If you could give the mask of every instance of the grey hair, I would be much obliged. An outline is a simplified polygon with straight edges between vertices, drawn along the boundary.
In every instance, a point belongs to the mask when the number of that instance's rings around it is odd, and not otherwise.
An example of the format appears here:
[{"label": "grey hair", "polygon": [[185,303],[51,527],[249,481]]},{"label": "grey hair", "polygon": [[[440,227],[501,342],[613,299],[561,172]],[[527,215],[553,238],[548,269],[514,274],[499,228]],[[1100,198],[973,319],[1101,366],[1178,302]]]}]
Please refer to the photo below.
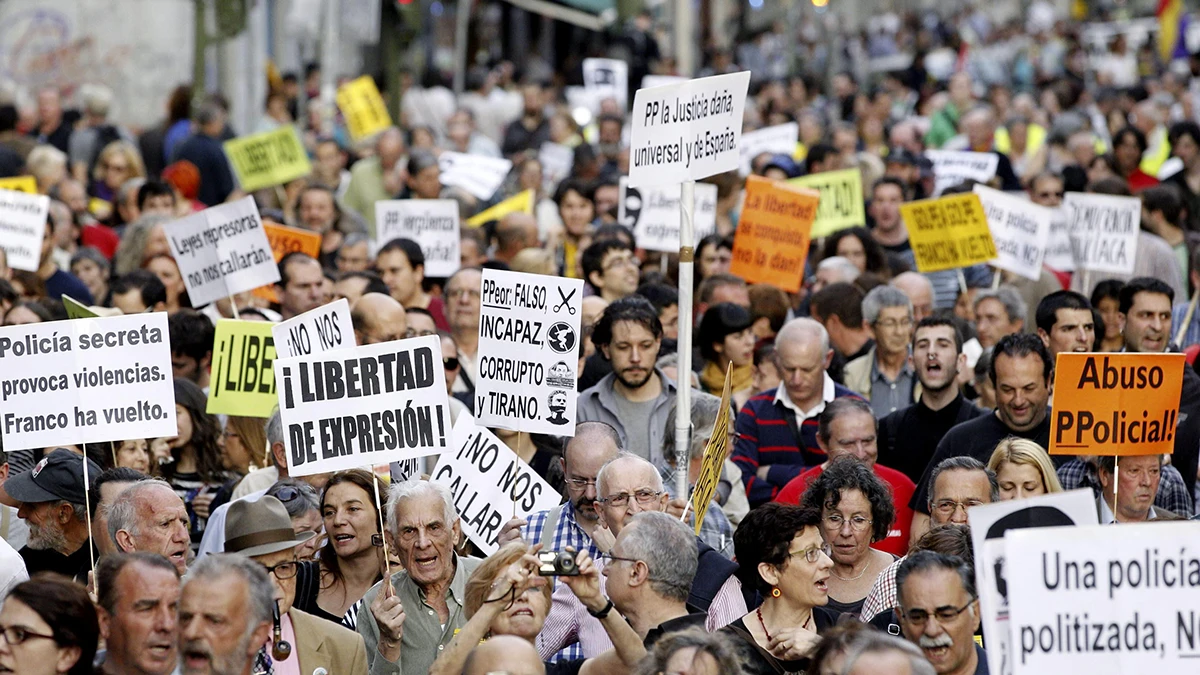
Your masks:
[{"label": "grey hair", "polygon": [[962,558],[930,550],[923,550],[911,554],[901,563],[897,571],[895,582],[898,602],[902,596],[904,583],[911,574],[935,570],[947,570],[956,572],[960,578],[964,590],[973,599],[977,597],[975,583],[975,576],[971,565],[967,564]]},{"label": "grey hair", "polygon": [[388,492],[386,523],[387,530],[394,536],[399,536],[397,511],[403,500],[425,496],[435,495],[442,499],[444,506],[445,527],[451,527],[458,519],[458,513],[455,506],[453,493],[445,486],[439,483],[418,479],[412,479],[394,484],[390,488]]},{"label": "grey hair", "polygon": [[955,470],[964,471],[981,471],[987,476],[990,486],[990,498],[993,503],[999,501],[999,491],[997,474],[977,459],[967,456],[957,456],[948,458],[939,463],[931,472],[929,482],[928,508],[932,511],[935,500],[935,492],[937,480],[942,473]]},{"label": "grey hair", "polygon": [[345,235],[342,245],[342,247],[346,247],[355,246],[362,243],[370,243],[368,236],[365,232],[352,232]]},{"label": "grey hair", "polygon": [[624,460],[635,461],[649,468],[654,477],[654,489],[662,491],[664,487],[661,475],[655,465],[640,456],[628,451],[621,451],[617,456],[605,463],[597,474],[596,487],[598,497],[602,497],[604,492],[602,488],[606,477],[614,469],[609,469],[613,464]]},{"label": "grey hair", "polygon": [[[720,397],[694,390],[691,394],[691,414],[692,430],[689,448],[689,457],[695,459],[703,457],[704,451],[711,436],[720,410]],[[676,415],[676,407],[673,402],[668,415],[663,441],[663,454],[670,461],[674,461],[676,433],[675,427]]]},{"label": "grey hair", "polygon": [[214,122],[224,113],[224,109],[214,101],[205,101],[197,108],[194,119],[198,125],[205,126]]},{"label": "grey hair", "polygon": [[104,118],[108,115],[113,99],[113,91],[104,85],[88,83],[80,86],[80,97],[87,112],[95,117]]},{"label": "grey hair", "polygon": [[298,494],[297,498],[285,501],[280,500],[287,511],[290,518],[300,517],[311,511],[320,511],[320,497],[315,488],[309,484],[297,479],[285,478],[278,481],[267,490],[266,495],[278,498],[278,493],[285,488],[291,488],[296,490]]},{"label": "grey hair", "polygon": [[259,624],[272,622],[274,610],[276,606],[275,593],[275,586],[262,565],[241,554],[225,553],[217,553],[203,556],[189,571],[184,587],[202,581],[214,581],[231,574],[239,575],[249,586],[249,619],[245,639]]},{"label": "grey hair", "polygon": [[810,318],[800,317],[788,321],[780,330],[776,336],[776,347],[786,341],[794,341],[798,343],[804,343],[816,337],[820,346],[822,356],[829,352],[830,346],[828,333],[822,324]]},{"label": "grey hair", "polygon": [[277,443],[285,443],[284,433],[280,411],[277,405],[266,423],[265,434],[268,446],[272,446]]},{"label": "grey hair", "polygon": [[690,648],[695,650],[694,659],[699,657],[701,653],[708,654],[716,663],[716,672],[726,675],[741,675],[745,672],[740,665],[740,658],[738,650],[731,638],[721,631],[710,633],[700,627],[694,627],[686,630],[667,634],[657,641],[631,673],[631,675],[656,675],[666,672],[668,661],[678,652]]},{"label": "grey hair", "polygon": [[655,363],[655,367],[661,370],[664,369],[678,366],[678,352],[672,352],[672,353],[659,357]]},{"label": "grey hair", "polygon": [[918,647],[906,640],[877,631],[865,631],[853,640],[844,653],[842,666],[841,675],[849,675],[853,670],[855,664],[863,655],[892,651],[901,653],[908,658],[911,675],[935,675],[936,671],[930,663],[926,660]]},{"label": "grey hair", "polygon": [[76,263],[85,260],[91,261],[99,267],[103,274],[105,279],[108,279],[111,265],[108,259],[103,256],[99,251],[90,246],[81,246],[71,258],[68,268],[73,268]]},{"label": "grey hair", "polygon": [[817,266],[817,271],[824,270],[837,270],[842,276],[844,281],[848,283],[854,282],[861,273],[860,269],[852,262],[848,259],[842,256],[832,256],[822,260]]},{"label": "grey hair", "polygon": [[874,326],[878,319],[883,309],[895,307],[902,307],[906,309],[909,320],[913,318],[913,309],[911,301],[905,293],[898,289],[887,285],[882,285],[874,288],[866,294],[861,304],[861,308],[864,319],[868,325]]},{"label": "grey hair", "polygon": [[633,517],[624,532],[628,532],[622,540],[625,556],[644,561],[649,569],[650,587],[655,593],[664,598],[684,603],[688,599],[698,565],[698,553],[693,532],[679,520],[662,512],[653,511],[639,513]]},{"label": "grey hair", "polygon": [[108,518],[108,534],[114,545],[120,550],[116,540],[117,533],[122,530],[129,532],[132,537],[140,536],[140,525],[142,514],[137,503],[142,495],[154,489],[164,489],[177,496],[172,485],[160,478],[149,478],[133,484],[121,491],[107,508],[106,514]]},{"label": "grey hair", "polygon": [[973,308],[977,308],[981,302],[987,299],[995,299],[1003,305],[1009,321],[1024,320],[1027,315],[1027,305],[1016,289],[1008,285],[1003,285],[996,289],[985,289],[978,292],[975,298]]}]

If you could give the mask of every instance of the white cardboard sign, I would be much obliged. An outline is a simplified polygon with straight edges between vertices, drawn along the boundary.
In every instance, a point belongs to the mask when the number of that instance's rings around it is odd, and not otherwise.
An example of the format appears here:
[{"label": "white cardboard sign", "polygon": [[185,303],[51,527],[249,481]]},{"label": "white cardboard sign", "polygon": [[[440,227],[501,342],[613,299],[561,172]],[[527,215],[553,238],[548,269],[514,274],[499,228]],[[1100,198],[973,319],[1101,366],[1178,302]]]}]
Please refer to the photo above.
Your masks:
[{"label": "white cardboard sign", "polygon": [[1089,675],[1190,675],[1196,673],[1200,644],[1200,553],[1196,545],[1200,524],[1181,521],[1018,530],[1007,534],[1007,586],[1010,609],[1010,630],[1015,675],[1054,673],[1085,673]]},{"label": "white cardboard sign", "polygon": [[481,307],[475,411],[481,426],[573,437],[575,427],[581,308],[583,289],[582,280],[541,275],[484,269],[481,284]]},{"label": "white cardboard sign", "polygon": [[193,307],[202,307],[220,298],[278,282],[280,278],[276,262],[253,197],[249,196],[235,202],[218,205],[166,225],[166,233],[170,248],[183,277]]},{"label": "white cardboard sign", "polygon": [[543,175],[543,186],[552,194],[556,185],[570,174],[574,164],[574,150],[567,146],[547,141],[543,143],[539,151],[538,160],[542,167]]},{"label": "white cardboard sign", "polygon": [[1068,192],[1065,196],[1063,206],[1067,216],[1068,227],[1076,269],[1127,275],[1132,274],[1136,260],[1138,236],[1140,230],[1141,198]]},{"label": "white cardboard sign", "polygon": [[45,232],[49,201],[47,196],[29,194],[22,192],[0,189],[0,247],[5,251],[8,266],[13,269],[36,272],[40,265],[41,246]]},{"label": "white cardboard sign", "polygon": [[1013,668],[1009,637],[1009,603],[1005,593],[1011,574],[1004,574],[1006,562],[1006,532],[1022,528],[1096,525],[1098,521],[1094,493],[1089,489],[1043,495],[1021,500],[1011,500],[973,507],[968,512],[975,561],[976,588],[980,599],[983,630],[988,639],[987,650],[989,671],[998,675],[1011,675]]},{"label": "white cardboard sign", "polygon": [[[680,246],[681,194],[679,186],[672,186],[633,188],[629,187],[627,178],[623,176],[619,181],[620,191],[617,222],[633,229],[638,247],[647,250],[677,252]],[[716,214],[717,186],[698,182],[695,186],[694,226],[695,246],[702,238],[716,231]]]},{"label": "white cardboard sign", "polygon": [[301,476],[371,465],[386,464],[442,452],[450,447],[450,415],[439,337],[433,335],[277,360],[274,365],[280,412],[284,429],[289,475]]},{"label": "white cardboard sign", "polygon": [[562,497],[546,481],[488,429],[478,426],[469,414],[461,413],[453,429],[453,447],[441,454],[430,479],[451,489],[464,532],[488,556],[499,550],[497,539],[502,525],[510,519],[549,509],[559,504]]},{"label": "white cardboard sign", "polygon": [[791,157],[795,151],[798,138],[799,128],[797,122],[790,122],[785,124],[768,127],[744,133],[742,137],[740,151],[740,174],[744,177],[752,172],[752,160],[761,153],[782,154]]},{"label": "white cardboard sign", "polygon": [[627,62],[615,59],[588,58],[583,60],[582,69],[584,86],[588,90],[596,93],[598,99],[613,98],[622,113],[628,108],[628,67]]},{"label": "white cardboard sign", "polygon": [[1052,210],[1051,224],[1044,259],[1044,264],[1057,271],[1071,271],[1075,270],[1075,265],[1066,210],[1061,207]]},{"label": "white cardboard sign", "polygon": [[106,318],[86,318],[0,328],[0,431],[5,451],[140,438],[169,437],[177,435],[169,330],[164,311]]},{"label": "white cardboard sign", "polygon": [[633,104],[629,172],[629,184],[635,187],[676,184],[738,169],[740,161],[741,130],[750,72],[742,72],[691,80],[680,84],[637,90]]},{"label": "white cardboard sign", "polygon": [[973,190],[980,197],[998,255],[991,263],[995,267],[1012,272],[1036,281],[1040,276],[1052,218],[1053,211],[1024,199],[981,185],[976,185]]},{"label": "white cardboard sign", "polygon": [[342,298],[272,326],[273,341],[277,359],[281,359],[326,352],[355,346],[355,339],[348,301]]},{"label": "white cardboard sign", "polygon": [[458,204],[455,200],[411,200],[383,200],[375,202],[376,226],[376,252],[389,241],[398,238],[406,238],[418,243],[425,257],[424,276],[437,278],[448,277],[458,270],[461,264],[460,251],[460,216]]},{"label": "white cardboard sign", "polygon": [[489,200],[503,182],[512,167],[512,161],[505,159],[451,152],[442,152],[438,158],[440,173],[441,185],[461,187],[480,200]]},{"label": "white cardboard sign", "polygon": [[935,196],[941,195],[944,189],[956,185],[965,180],[973,180],[986,183],[995,177],[998,165],[999,157],[996,153],[985,153],[939,150],[926,150],[925,155],[933,164],[935,179]]}]

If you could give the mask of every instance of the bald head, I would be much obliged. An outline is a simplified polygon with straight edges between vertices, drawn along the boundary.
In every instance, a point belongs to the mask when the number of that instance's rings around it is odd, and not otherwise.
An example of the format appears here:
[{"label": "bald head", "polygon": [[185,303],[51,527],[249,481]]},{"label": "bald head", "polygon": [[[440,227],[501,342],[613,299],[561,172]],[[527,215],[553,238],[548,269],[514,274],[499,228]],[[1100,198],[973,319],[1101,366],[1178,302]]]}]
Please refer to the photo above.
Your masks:
[{"label": "bald head", "polygon": [[381,133],[376,140],[375,149],[382,166],[389,169],[400,159],[404,152],[404,140],[403,133],[396,127],[390,127]]},{"label": "bald head", "polygon": [[620,436],[613,427],[603,422],[582,422],[577,425],[575,435],[567,443],[563,458],[570,462],[571,456],[583,450],[588,456],[598,461],[597,468],[607,462],[616,457],[622,448]]},{"label": "bald head", "polygon": [[530,642],[513,635],[502,635],[492,637],[474,648],[467,657],[462,673],[466,675],[485,675],[489,673],[500,672],[512,675],[545,675],[545,666],[537,651]]},{"label": "bald head", "polygon": [[796,318],[786,323],[776,336],[776,342],[777,348],[785,343],[792,344],[804,344],[819,343],[821,353],[829,351],[829,339],[827,331],[822,324],[811,318]]},{"label": "bald head", "polygon": [[407,330],[406,312],[403,306],[389,295],[378,293],[366,293],[352,306],[351,317],[356,339],[359,345],[375,344],[404,338]]},{"label": "bald head", "polygon": [[914,322],[918,322],[925,317],[932,315],[933,309],[933,287],[928,278],[921,274],[911,271],[907,271],[895,276],[889,285],[900,290],[908,297],[913,306]]},{"label": "bald head", "polygon": [[582,313],[581,318],[582,326],[594,326],[598,321],[609,304],[609,302],[598,295],[593,295],[582,298]]}]

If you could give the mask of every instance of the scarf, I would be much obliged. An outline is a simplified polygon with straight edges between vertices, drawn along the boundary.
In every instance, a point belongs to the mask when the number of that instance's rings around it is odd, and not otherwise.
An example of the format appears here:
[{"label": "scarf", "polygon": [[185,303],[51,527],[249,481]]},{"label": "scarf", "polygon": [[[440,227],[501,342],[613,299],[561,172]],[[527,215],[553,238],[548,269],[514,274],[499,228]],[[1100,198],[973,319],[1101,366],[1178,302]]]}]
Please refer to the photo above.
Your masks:
[{"label": "scarf", "polygon": [[[723,369],[713,362],[706,362],[699,378],[702,386],[706,392],[720,397],[723,392],[725,373]],[[746,390],[752,387],[752,365],[740,366],[733,366],[731,376],[731,392],[738,392]]]}]

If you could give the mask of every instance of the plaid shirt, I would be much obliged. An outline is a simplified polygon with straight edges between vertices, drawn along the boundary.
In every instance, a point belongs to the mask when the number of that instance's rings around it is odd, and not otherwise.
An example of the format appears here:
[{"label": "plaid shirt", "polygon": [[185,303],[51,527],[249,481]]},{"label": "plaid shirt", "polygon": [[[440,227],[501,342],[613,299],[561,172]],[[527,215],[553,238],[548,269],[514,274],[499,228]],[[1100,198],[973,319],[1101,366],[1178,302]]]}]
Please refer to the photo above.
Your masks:
[{"label": "plaid shirt", "polygon": [[[1189,495],[1181,474],[1173,465],[1165,464],[1162,468],[1159,484],[1153,506],[1164,509],[1186,518],[1191,518],[1195,510],[1193,496]],[[1075,457],[1070,460],[1057,469],[1057,475],[1064,490],[1071,490],[1085,487],[1091,488],[1098,497],[1102,492],[1095,465]]]},{"label": "plaid shirt", "polygon": [[902,557],[887,567],[879,576],[866,597],[861,611],[860,618],[863,622],[868,622],[876,615],[884,611],[894,609],[897,605],[896,575],[900,566],[907,557]]}]

